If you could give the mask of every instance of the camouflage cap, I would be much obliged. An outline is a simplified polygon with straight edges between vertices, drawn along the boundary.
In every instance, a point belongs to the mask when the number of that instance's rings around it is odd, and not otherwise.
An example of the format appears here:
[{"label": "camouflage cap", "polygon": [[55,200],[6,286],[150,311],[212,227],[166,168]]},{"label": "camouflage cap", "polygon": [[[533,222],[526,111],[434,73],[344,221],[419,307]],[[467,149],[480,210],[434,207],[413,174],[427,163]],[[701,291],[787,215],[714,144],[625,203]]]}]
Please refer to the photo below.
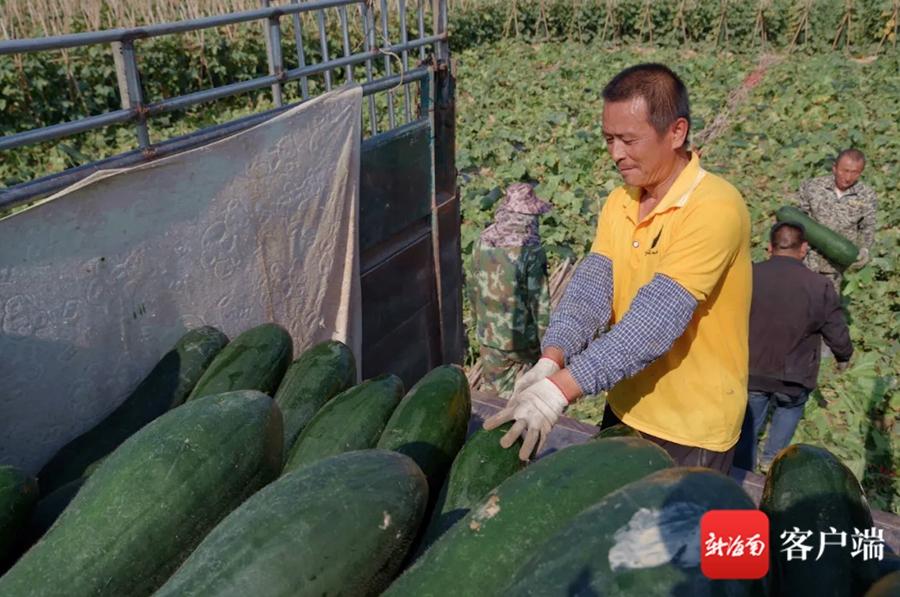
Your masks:
[{"label": "camouflage cap", "polygon": [[551,210],[551,205],[538,197],[534,192],[532,186],[526,183],[515,183],[507,187],[506,196],[499,207],[501,209],[517,213],[535,215],[546,213]]}]

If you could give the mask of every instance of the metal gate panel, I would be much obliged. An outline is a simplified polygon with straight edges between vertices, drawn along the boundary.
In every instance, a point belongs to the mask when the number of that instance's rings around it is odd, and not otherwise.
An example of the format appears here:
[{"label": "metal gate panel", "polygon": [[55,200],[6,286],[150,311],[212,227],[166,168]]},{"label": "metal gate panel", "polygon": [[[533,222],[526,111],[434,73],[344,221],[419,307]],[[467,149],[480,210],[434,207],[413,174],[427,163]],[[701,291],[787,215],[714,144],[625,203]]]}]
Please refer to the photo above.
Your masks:
[{"label": "metal gate panel", "polygon": [[431,369],[445,361],[442,355],[438,305],[434,280],[432,244],[430,230],[424,226],[409,240],[409,244],[362,275],[363,343],[362,367],[364,379],[384,373],[398,374],[408,387]]},{"label": "metal gate panel", "polygon": [[415,221],[428,217],[431,212],[432,181],[431,126],[428,120],[423,120],[363,141],[362,147],[360,189],[360,218],[364,225],[360,231],[360,251],[364,252],[406,228]]}]

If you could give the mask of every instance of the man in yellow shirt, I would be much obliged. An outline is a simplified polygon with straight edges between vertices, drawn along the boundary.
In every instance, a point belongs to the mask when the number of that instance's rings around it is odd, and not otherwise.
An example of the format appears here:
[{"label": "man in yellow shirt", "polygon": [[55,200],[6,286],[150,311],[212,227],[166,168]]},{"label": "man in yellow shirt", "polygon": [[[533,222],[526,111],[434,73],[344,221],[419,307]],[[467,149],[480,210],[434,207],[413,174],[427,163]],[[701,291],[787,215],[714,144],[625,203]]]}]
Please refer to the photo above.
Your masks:
[{"label": "man in yellow shirt", "polygon": [[678,464],[710,467],[725,472],[729,471],[745,411],[748,373],[748,327],[752,280],[749,215],[740,193],[725,180],[701,169],[698,156],[688,150],[689,104],[686,87],[670,69],[660,64],[643,64],[626,69],[614,77],[604,89],[603,130],[609,151],[625,183],[610,194],[602,209],[591,253],[582,261],[552,317],[542,343],[542,359],[518,381],[509,405],[484,423],[489,430],[514,419],[514,425],[500,442],[505,448],[524,435],[520,458],[528,459],[537,444],[538,451],[566,406],[586,394],[609,391],[602,427],[622,421],[667,450]]}]

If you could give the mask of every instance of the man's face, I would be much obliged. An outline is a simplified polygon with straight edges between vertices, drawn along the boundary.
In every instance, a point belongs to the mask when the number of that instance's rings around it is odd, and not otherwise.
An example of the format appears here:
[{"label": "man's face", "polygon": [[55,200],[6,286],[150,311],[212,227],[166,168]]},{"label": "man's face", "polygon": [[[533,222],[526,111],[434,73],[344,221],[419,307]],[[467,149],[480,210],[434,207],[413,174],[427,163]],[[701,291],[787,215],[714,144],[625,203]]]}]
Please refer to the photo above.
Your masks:
[{"label": "man's face", "polygon": [[662,181],[671,173],[672,167],[677,158],[677,149],[683,144],[686,133],[686,125],[683,133],[675,132],[672,128],[661,136],[649,121],[648,112],[645,100],[639,97],[619,102],[606,102],[603,109],[602,126],[608,150],[625,182],[630,185],[641,187],[651,186]]},{"label": "man's face", "polygon": [[833,171],[836,187],[843,192],[857,182],[864,168],[864,162],[860,160],[856,160],[847,156],[843,156],[838,162],[833,165]]}]

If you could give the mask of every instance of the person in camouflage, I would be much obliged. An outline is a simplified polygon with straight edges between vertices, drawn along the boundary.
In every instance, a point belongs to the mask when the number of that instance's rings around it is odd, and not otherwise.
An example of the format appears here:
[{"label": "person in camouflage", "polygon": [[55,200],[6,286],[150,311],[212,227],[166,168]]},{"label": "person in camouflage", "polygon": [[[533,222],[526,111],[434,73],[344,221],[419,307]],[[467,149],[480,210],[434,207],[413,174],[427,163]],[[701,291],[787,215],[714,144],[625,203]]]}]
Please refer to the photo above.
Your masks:
[{"label": "person in camouflage", "polygon": [[[877,198],[873,189],[858,181],[866,163],[863,153],[855,149],[845,149],[839,154],[832,167],[832,174],[808,180],[801,184],[799,191],[799,207],[815,220],[852,241],[860,248],[859,260],[850,267],[855,268],[864,266],[869,258],[869,250],[874,240],[876,221]],[[805,261],[808,268],[829,278],[840,296],[844,268],[830,262],[818,252],[810,251]]]},{"label": "person in camouflage", "polygon": [[550,205],[537,197],[529,184],[517,183],[510,186],[494,217],[493,223],[482,232],[473,250],[471,298],[482,365],[483,384],[486,390],[495,392],[503,398],[508,398],[519,375],[532,366],[540,355],[540,339],[549,322],[550,303],[546,256],[538,234],[538,216],[550,210]]}]

